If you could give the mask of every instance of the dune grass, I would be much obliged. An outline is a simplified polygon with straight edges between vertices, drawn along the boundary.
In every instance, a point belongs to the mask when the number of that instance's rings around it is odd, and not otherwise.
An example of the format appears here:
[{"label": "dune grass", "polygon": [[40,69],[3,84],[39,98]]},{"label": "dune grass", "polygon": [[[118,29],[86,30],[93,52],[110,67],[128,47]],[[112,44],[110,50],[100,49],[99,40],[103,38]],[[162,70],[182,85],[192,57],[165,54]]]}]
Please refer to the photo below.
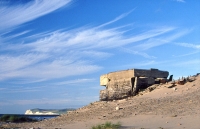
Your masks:
[{"label": "dune grass", "polygon": [[101,124],[93,126],[92,129],[119,129],[121,125],[119,122],[117,124],[113,124],[110,122],[106,122],[105,124]]},{"label": "dune grass", "polygon": [[24,117],[22,116],[20,117],[16,115],[10,115],[6,114],[0,117],[0,122],[35,122],[38,120],[30,118],[25,116]]}]

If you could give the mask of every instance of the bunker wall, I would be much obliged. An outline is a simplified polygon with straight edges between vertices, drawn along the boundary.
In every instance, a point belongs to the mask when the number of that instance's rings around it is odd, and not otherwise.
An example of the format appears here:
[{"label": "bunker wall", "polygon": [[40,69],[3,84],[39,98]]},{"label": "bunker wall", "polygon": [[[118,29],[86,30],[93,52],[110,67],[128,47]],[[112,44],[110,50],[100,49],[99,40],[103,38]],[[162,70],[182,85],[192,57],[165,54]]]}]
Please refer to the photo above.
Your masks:
[{"label": "bunker wall", "polygon": [[156,83],[165,83],[169,74],[169,72],[167,71],[161,71],[157,69],[152,69],[148,70],[142,69],[132,69],[128,70],[125,70],[121,71],[113,72],[100,76],[100,85],[105,86],[106,86],[106,89],[100,91],[100,100],[110,100],[119,99],[133,95],[140,89],[144,89],[151,85],[155,84]]},{"label": "bunker wall", "polygon": [[143,70],[145,69],[133,69],[133,76],[138,77],[146,77],[161,78],[167,78],[169,74],[169,72],[167,71],[161,71],[157,69]]}]

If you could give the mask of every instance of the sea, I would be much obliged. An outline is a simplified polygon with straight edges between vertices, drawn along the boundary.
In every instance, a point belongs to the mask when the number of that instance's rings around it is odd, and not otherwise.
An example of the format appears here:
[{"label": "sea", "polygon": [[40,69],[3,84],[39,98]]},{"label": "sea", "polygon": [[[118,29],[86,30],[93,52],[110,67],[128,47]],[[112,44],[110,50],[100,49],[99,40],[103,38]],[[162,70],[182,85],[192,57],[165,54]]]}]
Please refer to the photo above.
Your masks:
[{"label": "sea", "polygon": [[54,118],[59,116],[61,115],[33,115],[19,114],[0,114],[0,117],[4,115],[14,115],[20,117],[26,117],[40,121],[42,120]]}]

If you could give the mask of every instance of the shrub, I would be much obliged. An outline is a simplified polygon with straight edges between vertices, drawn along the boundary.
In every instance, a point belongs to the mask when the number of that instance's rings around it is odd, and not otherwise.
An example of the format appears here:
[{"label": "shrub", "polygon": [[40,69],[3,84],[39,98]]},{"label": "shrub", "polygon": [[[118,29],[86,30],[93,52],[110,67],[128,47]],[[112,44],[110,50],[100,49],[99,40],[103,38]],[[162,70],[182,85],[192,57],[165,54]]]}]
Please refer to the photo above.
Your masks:
[{"label": "shrub", "polygon": [[19,117],[15,115],[2,115],[4,116],[0,117],[0,121],[7,122],[34,122],[38,120],[36,120],[31,118],[25,117],[27,116]]},{"label": "shrub", "polygon": [[3,115],[0,119],[0,121],[4,121],[4,122],[8,120],[10,116],[11,115]]},{"label": "shrub", "polygon": [[112,124],[111,122],[107,122],[104,124],[97,125],[92,127],[92,129],[119,129],[121,125],[119,122],[116,124]]},{"label": "shrub", "polygon": [[17,116],[13,115],[11,115],[8,120],[8,121],[13,122],[18,122],[19,120],[19,118]]}]

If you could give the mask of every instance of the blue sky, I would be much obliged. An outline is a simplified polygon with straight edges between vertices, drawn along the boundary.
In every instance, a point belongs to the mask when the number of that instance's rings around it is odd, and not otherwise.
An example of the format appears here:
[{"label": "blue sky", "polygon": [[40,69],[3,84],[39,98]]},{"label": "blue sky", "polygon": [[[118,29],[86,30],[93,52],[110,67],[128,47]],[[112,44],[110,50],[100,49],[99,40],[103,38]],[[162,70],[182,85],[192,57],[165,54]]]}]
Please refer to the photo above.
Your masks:
[{"label": "blue sky", "polygon": [[99,91],[105,88],[99,85],[99,79],[100,75],[110,72],[120,70],[136,68],[142,68],[146,69],[155,68],[166,70],[176,78],[189,75],[193,75],[200,71],[200,0],[128,0],[124,1],[120,0],[98,0],[34,0],[0,0],[0,100],[0,114],[9,113],[23,113],[28,109],[37,108],[56,109],[60,109],[73,107],[77,108],[95,101],[99,100]]}]

